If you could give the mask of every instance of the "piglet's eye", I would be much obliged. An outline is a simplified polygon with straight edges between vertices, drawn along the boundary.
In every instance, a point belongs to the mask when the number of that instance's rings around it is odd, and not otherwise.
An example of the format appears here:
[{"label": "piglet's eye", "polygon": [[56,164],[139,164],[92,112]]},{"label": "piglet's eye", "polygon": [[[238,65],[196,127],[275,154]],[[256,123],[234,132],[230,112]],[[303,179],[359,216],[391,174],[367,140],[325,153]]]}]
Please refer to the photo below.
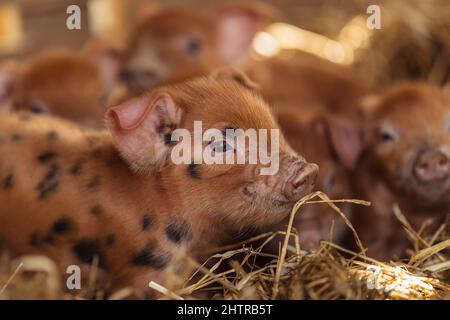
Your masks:
[{"label": "piglet's eye", "polygon": [[224,153],[232,149],[231,145],[229,144],[224,140],[223,141],[219,141],[214,143],[212,146],[212,150],[217,153]]},{"label": "piglet's eye", "polygon": [[386,144],[386,143],[390,143],[395,141],[398,139],[398,135],[394,128],[392,126],[388,125],[385,125],[381,127],[379,133],[379,138],[380,142]]},{"label": "piglet's eye", "polygon": [[184,50],[189,54],[192,55],[196,55],[201,51],[202,47],[201,41],[199,39],[195,38],[187,38],[184,46]]},{"label": "piglet's eye", "polygon": [[381,133],[380,134],[380,138],[381,142],[387,143],[388,142],[394,141],[395,139],[395,138],[391,133],[387,132],[383,132]]},{"label": "piglet's eye", "polygon": [[38,114],[42,114],[46,113],[46,109],[42,106],[38,104],[33,104],[35,103],[31,104],[30,103],[29,110],[30,112]]}]

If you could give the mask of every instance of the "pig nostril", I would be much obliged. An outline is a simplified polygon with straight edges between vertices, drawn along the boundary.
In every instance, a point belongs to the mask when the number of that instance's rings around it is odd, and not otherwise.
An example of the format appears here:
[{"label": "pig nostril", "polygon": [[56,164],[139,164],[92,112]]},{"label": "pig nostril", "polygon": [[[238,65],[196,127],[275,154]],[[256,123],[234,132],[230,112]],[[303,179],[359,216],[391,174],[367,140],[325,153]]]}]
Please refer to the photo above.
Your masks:
[{"label": "pig nostril", "polygon": [[441,180],[448,177],[450,168],[450,161],[448,157],[439,151],[430,150],[423,153],[420,157],[415,167],[415,173],[418,179],[422,182],[431,182]]},{"label": "pig nostril", "polygon": [[443,167],[448,166],[448,159],[446,158],[441,158],[439,161],[439,166]]},{"label": "pig nostril", "polygon": [[294,189],[297,189],[302,186],[306,183],[306,178],[303,178],[297,181],[293,184]]},{"label": "pig nostril", "polygon": [[308,163],[301,163],[296,165],[294,176],[290,177],[288,183],[284,187],[282,191],[286,198],[290,201],[298,200],[301,196],[306,194],[312,191],[316,179],[318,174],[318,166],[314,164]]},{"label": "pig nostril", "polygon": [[303,187],[307,184],[311,182],[312,184],[316,180],[318,173],[318,172],[314,170],[310,170],[312,171],[307,172],[303,175],[298,178],[293,184],[294,190],[299,189]]}]

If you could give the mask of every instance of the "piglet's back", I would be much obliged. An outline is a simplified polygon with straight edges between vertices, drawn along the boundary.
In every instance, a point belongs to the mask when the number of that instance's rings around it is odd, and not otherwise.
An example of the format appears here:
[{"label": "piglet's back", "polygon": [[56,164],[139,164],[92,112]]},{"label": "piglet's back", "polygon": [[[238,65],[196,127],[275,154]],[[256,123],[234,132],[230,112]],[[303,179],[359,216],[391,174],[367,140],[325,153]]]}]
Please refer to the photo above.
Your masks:
[{"label": "piglet's back", "polygon": [[[118,215],[113,221],[110,216],[122,211],[134,209],[133,193],[121,198],[127,188],[136,188],[128,184],[133,180],[122,179],[132,174],[113,148],[109,134],[105,131],[92,131],[84,130],[69,122],[55,118],[43,116],[36,116],[26,113],[1,115],[0,120],[0,203],[0,235],[7,239],[16,239],[7,244],[13,251],[19,253],[40,252],[45,251],[64,265],[66,261],[73,260],[72,254],[78,254],[74,248],[77,242],[85,241],[87,245],[94,234],[99,237],[87,247],[91,251],[107,242],[109,228],[104,226],[107,220],[111,229],[116,220],[118,225],[124,223]],[[89,264],[93,253],[89,256],[75,257]],[[113,206],[110,200],[114,196],[117,201]],[[60,252],[66,252],[65,256],[61,260]]]}]

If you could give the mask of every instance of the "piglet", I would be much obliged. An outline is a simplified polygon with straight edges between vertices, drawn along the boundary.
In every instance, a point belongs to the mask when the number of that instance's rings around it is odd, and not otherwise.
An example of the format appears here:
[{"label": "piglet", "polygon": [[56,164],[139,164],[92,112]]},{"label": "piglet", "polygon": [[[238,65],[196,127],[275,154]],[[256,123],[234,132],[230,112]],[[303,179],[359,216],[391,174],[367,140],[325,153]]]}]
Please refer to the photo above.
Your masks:
[{"label": "piglet", "polygon": [[119,68],[119,55],[114,49],[104,45],[100,46],[89,45],[82,54],[59,50],[46,51],[20,64],[0,66],[0,105],[4,105],[2,109],[19,111],[26,110],[34,113],[49,114],[67,119],[81,124],[86,127],[98,128],[103,127],[103,117],[109,98],[113,91]]},{"label": "piglet", "polygon": [[431,219],[434,223],[426,231],[431,232],[442,223],[450,208],[450,96],[447,91],[421,84],[404,84],[381,96],[374,96],[364,99],[361,110],[365,120],[361,134],[342,129],[335,140],[348,167],[354,167],[354,178],[356,197],[372,201],[372,207],[358,207],[353,216],[353,222],[370,256],[383,260],[405,256],[409,243],[406,233],[393,213],[393,208],[396,204],[415,230],[419,230],[426,220]]},{"label": "piglet", "polygon": [[154,8],[140,18],[131,33],[123,57],[121,79],[129,89],[131,95],[141,92],[151,86],[172,83],[208,73],[219,65],[232,65],[245,71],[249,78],[260,86],[261,94],[276,109],[299,109],[306,105],[326,106],[331,111],[352,116],[353,107],[355,102],[370,92],[362,80],[357,78],[351,68],[341,66],[309,54],[299,52],[289,59],[278,57],[263,58],[252,51],[253,38],[277,16],[276,9],[256,3],[228,5],[212,11],[208,15],[198,12],[168,8]]},{"label": "piglet", "polygon": [[[165,86],[153,89],[145,95],[109,109],[105,116],[109,131],[90,131],[58,119],[27,114],[7,114],[0,117],[0,236],[15,254],[45,254],[57,261],[62,270],[73,264],[88,268],[97,256],[99,268],[104,272],[112,290],[127,286],[134,288],[138,294],[148,289],[149,280],[164,283],[164,271],[172,260],[174,247],[184,246],[191,257],[199,257],[203,252],[227,241],[231,235],[246,227],[266,227],[276,224],[286,217],[297,200],[312,190],[318,171],[317,165],[308,163],[288,146],[281,135],[279,141],[279,171],[271,175],[262,175],[263,164],[216,164],[196,163],[193,158],[187,163],[175,164],[171,152],[180,144],[174,143],[175,129],[185,129],[193,135],[194,121],[202,121],[203,128],[215,128],[223,132],[230,128],[251,129],[277,129],[277,125],[263,100],[244,82],[245,78],[227,71],[215,73],[214,77],[197,79],[174,86]],[[237,147],[232,147],[220,138],[211,145],[205,142],[203,146],[213,148],[214,152],[232,154],[238,152]]]},{"label": "piglet", "polygon": [[174,8],[151,6],[151,10],[146,10],[141,14],[132,30],[123,54],[121,78],[130,91],[131,95],[144,91],[149,87],[162,84],[172,83],[207,74],[219,66],[232,64],[246,57],[256,33],[264,28],[275,14],[275,9],[261,3],[240,4],[236,3],[222,6],[211,12],[205,13]]}]

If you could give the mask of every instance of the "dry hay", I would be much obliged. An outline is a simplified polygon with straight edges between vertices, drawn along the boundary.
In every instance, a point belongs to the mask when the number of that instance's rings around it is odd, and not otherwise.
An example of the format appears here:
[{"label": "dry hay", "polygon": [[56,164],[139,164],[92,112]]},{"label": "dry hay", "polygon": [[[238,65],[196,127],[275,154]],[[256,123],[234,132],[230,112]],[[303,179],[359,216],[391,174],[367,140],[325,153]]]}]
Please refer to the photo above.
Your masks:
[{"label": "dry hay", "polygon": [[[421,231],[417,232],[412,229],[398,208],[394,209],[396,215],[403,225],[411,240],[414,248],[409,261],[394,261],[387,263],[380,262],[365,256],[363,248],[355,231],[345,216],[336,206],[335,202],[348,202],[364,205],[369,204],[356,200],[345,200],[333,201],[321,192],[316,192],[299,201],[293,208],[287,230],[283,235],[290,234],[294,217],[300,207],[305,204],[326,202],[338,212],[352,231],[358,245],[361,249],[360,253],[352,252],[330,241],[322,241],[318,249],[312,252],[301,251],[298,234],[291,234],[295,239],[296,246],[290,247],[286,235],[279,256],[273,256],[271,262],[262,267],[257,267],[254,262],[259,257],[268,255],[263,253],[263,247],[280,232],[268,233],[222,249],[220,253],[213,255],[214,265],[208,269],[202,266],[196,269],[204,276],[194,283],[177,290],[152,286],[169,298],[188,298],[197,292],[215,290],[214,299],[287,299],[292,300],[305,299],[450,299],[450,260],[448,254],[450,243],[448,221],[432,235],[426,238]],[[258,247],[252,248],[251,243],[259,243]],[[318,196],[320,201],[314,201]]]},{"label": "dry hay", "polygon": [[427,1],[417,0],[393,1],[384,2],[381,13],[381,30],[371,30],[371,36],[368,46],[357,53],[357,68],[360,75],[372,85],[381,88],[386,88],[404,81],[425,81],[432,84],[440,85],[449,81],[450,71],[450,3],[445,0],[431,0]]},{"label": "dry hay", "polygon": [[[345,200],[333,201],[321,192],[316,192],[302,199],[293,207],[287,232],[269,232],[229,246],[216,249],[214,254],[202,265],[187,256],[182,248],[176,252],[174,262],[167,270],[167,281],[163,284],[151,282],[150,287],[161,293],[164,299],[196,299],[200,298],[217,299],[288,299],[292,300],[303,299],[450,299],[450,261],[448,253],[450,248],[449,225],[448,221],[432,235],[425,236],[422,229],[418,231],[412,229],[398,208],[394,208],[394,212],[412,241],[412,250],[408,261],[392,261],[388,263],[379,262],[366,256],[356,233],[348,220],[334,203],[350,202],[365,206],[369,203],[356,200]],[[4,257],[0,263],[0,299],[105,299],[104,291],[96,290],[96,267],[92,268],[88,287],[73,295],[62,290],[61,276],[52,260],[37,256],[29,256],[12,262]],[[300,246],[298,233],[292,231],[292,222],[296,214],[301,214],[301,205],[324,202],[333,207],[353,232],[355,240],[361,249],[359,253],[350,251],[330,241],[323,241],[316,250],[309,252],[303,251]],[[280,233],[286,237],[278,257],[263,252],[264,247]],[[128,287],[110,295],[108,299],[126,299],[132,292]],[[262,258],[271,261],[260,267],[254,262]],[[294,246],[289,245],[287,234],[294,238]],[[180,262],[185,268],[180,272]]]}]

